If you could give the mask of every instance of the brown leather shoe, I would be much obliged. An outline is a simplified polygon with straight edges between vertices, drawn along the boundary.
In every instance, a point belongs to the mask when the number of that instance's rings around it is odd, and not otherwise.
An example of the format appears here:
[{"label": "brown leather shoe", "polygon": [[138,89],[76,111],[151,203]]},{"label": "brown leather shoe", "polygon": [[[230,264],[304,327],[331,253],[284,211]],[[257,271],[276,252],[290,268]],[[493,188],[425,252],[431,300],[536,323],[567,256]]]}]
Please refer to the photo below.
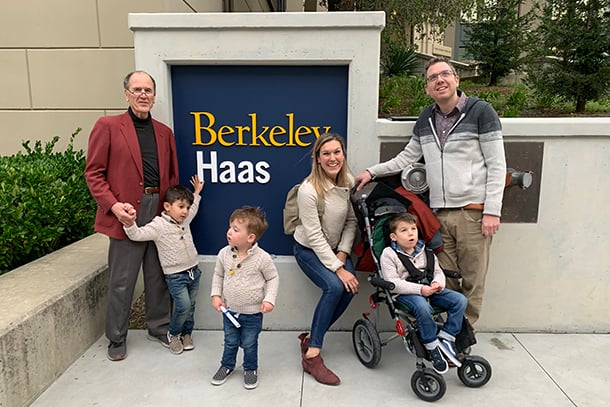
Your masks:
[{"label": "brown leather shoe", "polygon": [[309,341],[310,339],[307,332],[306,332],[299,334],[298,338],[301,342],[300,347],[301,345],[301,353],[303,354],[307,352],[309,345]]},{"label": "brown leather shoe", "polygon": [[305,354],[303,354],[302,361],[302,365],[305,372],[311,374],[314,378],[314,379],[320,383],[328,385],[336,385],[340,384],[340,379],[330,370],[326,367],[322,358],[320,355],[318,355],[312,358],[305,358]]}]

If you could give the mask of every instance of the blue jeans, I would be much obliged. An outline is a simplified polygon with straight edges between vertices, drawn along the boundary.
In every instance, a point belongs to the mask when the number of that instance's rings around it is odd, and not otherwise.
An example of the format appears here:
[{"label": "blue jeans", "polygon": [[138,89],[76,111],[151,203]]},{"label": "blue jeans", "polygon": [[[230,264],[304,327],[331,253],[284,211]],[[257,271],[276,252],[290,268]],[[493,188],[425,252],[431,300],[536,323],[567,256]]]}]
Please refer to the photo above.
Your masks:
[{"label": "blue jeans", "polygon": [[[327,332],[332,325],[343,313],[347,308],[354,295],[346,290],[342,281],[334,272],[326,268],[320,261],[314,251],[296,242],[292,250],[298,265],[311,281],[317,286],[322,289],[322,294],[316,307],[313,318],[311,329],[309,347],[322,348],[325,333]],[[344,267],[348,271],[355,275],[354,267],[349,256]]]},{"label": "blue jeans", "polygon": [[241,326],[240,328],[236,328],[233,324],[227,317],[223,315],[224,345],[224,349],[221,361],[221,365],[231,369],[235,369],[237,354],[240,345],[244,351],[243,360],[243,366],[244,370],[254,370],[258,369],[258,338],[262,328],[263,315],[261,312],[253,314],[243,314],[230,312],[237,319]]},{"label": "blue jeans", "polygon": [[434,294],[427,298],[421,295],[414,294],[404,295],[399,295],[396,300],[406,305],[415,316],[419,327],[420,338],[424,344],[430,343],[437,339],[437,326],[432,317],[433,305],[447,311],[447,319],[442,330],[454,337],[460,332],[464,314],[467,304],[467,300],[465,296],[458,292],[448,289],[442,291]]},{"label": "blue jeans", "polygon": [[200,268],[196,267],[190,271],[185,271],[178,273],[166,275],[165,276],[169,292],[174,302],[174,307],[169,326],[169,333],[172,335],[180,335],[191,334],[194,326],[194,314],[201,273]]}]

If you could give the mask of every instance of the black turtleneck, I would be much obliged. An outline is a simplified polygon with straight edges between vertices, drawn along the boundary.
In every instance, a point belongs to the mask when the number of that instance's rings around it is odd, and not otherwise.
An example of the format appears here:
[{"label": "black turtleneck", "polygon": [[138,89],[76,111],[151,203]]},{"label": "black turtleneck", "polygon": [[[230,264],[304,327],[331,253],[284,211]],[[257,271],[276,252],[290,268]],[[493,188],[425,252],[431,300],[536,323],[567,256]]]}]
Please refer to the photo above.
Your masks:
[{"label": "black turtleneck", "polygon": [[158,157],[155,137],[150,112],[146,119],[141,119],[134,114],[130,107],[128,110],[134,124],[140,147],[142,158],[144,177],[144,187],[158,187],[160,182],[158,164]]}]

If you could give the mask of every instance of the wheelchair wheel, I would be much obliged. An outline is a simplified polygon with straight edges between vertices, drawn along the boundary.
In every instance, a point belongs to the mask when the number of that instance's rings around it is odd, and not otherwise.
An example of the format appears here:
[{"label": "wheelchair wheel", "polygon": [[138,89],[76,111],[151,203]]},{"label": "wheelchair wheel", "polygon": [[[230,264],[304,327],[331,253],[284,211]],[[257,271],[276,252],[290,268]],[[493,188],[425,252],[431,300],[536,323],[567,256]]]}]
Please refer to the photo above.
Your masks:
[{"label": "wheelchair wheel", "polygon": [[492,370],[491,366],[487,360],[479,356],[468,356],[462,361],[462,365],[458,369],[458,377],[465,386],[475,388],[485,385],[490,379],[492,374]]},{"label": "wheelchair wheel", "polygon": [[416,370],[411,377],[411,387],[414,393],[422,400],[430,402],[436,401],[442,398],[446,391],[446,383],[443,377],[432,369],[428,368],[424,368],[423,370]]},{"label": "wheelchair wheel", "polygon": [[358,358],[362,364],[369,368],[375,367],[379,362],[381,358],[381,342],[377,331],[373,323],[366,319],[359,319],[354,324],[352,332],[352,337],[354,349]]}]

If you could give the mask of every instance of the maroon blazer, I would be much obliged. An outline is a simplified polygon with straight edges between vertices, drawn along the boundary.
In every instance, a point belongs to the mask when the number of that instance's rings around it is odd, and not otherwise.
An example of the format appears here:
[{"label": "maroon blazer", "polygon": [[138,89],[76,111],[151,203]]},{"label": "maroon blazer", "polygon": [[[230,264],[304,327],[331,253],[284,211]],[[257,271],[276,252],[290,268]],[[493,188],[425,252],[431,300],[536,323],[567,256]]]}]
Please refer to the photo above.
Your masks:
[{"label": "maroon blazer", "polygon": [[[144,188],[144,178],[141,151],[133,122],[128,112],[120,115],[103,117],[97,120],[89,136],[85,177],[89,189],[98,205],[94,227],[95,231],[117,239],[127,239],[122,226],[110,208],[117,202],[129,202],[139,211]],[[152,119],[157,148],[160,183],[160,191],[159,214],[162,208],[162,200],[168,187],[179,182],[175,139],[172,131],[167,125]]]}]

